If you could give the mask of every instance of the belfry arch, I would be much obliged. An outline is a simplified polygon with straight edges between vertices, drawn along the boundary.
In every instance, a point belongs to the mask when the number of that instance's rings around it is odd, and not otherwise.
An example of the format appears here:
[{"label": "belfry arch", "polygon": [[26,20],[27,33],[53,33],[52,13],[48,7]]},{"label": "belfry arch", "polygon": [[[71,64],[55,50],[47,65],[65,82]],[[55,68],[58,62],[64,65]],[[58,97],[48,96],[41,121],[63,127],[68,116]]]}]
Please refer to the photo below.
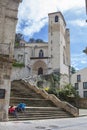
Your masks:
[{"label": "belfry arch", "polygon": [[17,19],[17,14],[18,10],[19,2],[22,2],[19,0],[0,0],[0,121],[7,121],[8,119],[8,111],[10,96],[10,91],[11,85],[10,76],[12,68],[13,56],[14,46],[15,34]]}]

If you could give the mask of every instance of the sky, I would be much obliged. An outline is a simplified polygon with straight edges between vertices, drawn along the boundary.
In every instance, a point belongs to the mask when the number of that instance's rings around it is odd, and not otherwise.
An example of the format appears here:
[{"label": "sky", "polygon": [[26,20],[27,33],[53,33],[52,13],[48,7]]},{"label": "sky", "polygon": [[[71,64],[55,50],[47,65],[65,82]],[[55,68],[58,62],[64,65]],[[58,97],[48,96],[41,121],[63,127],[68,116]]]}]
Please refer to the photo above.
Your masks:
[{"label": "sky", "polygon": [[85,22],[87,18],[85,6],[85,0],[22,0],[22,1],[19,6],[18,13],[18,22],[16,27],[16,31],[17,33],[21,33],[23,34],[26,41],[33,37],[33,38],[38,39],[38,38],[42,39],[47,42],[48,40],[48,13],[51,13],[59,11],[62,13],[65,19],[67,26],[65,27],[70,29],[70,43],[71,61],[71,66],[75,67],[76,70],[79,70],[87,67],[87,55],[83,53],[83,50],[86,48],[87,44],[87,23]]}]

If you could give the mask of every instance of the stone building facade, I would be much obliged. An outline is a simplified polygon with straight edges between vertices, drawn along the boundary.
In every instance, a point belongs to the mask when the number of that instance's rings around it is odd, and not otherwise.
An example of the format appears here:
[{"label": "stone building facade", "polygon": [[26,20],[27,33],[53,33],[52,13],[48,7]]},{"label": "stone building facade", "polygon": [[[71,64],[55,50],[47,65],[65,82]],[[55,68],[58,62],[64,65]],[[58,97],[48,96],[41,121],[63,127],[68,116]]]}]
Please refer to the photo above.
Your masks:
[{"label": "stone building facade", "polygon": [[12,62],[14,47],[15,30],[17,21],[17,17],[18,7],[20,0],[0,0],[0,120],[4,120],[7,121],[8,119],[8,113],[9,103],[10,93],[11,81],[10,79],[12,66]]},{"label": "stone building facade", "polygon": [[71,76],[71,82],[72,84],[75,88],[77,92],[81,98],[87,98],[87,68],[83,68],[85,69],[82,69],[78,71],[74,74]]},{"label": "stone building facade", "polygon": [[68,83],[69,83],[70,71],[69,72],[70,64],[70,38],[69,29],[66,28],[66,23],[64,18],[61,12],[56,12],[48,14],[49,19],[48,26],[48,43],[28,43],[30,44],[23,42],[25,41],[21,41],[21,46],[17,48],[15,48],[14,55],[14,57],[17,61],[25,63],[25,67],[27,67],[30,75],[37,75],[44,74],[42,75],[53,73],[53,72],[60,73],[61,75],[60,85],[63,86],[63,84]]}]

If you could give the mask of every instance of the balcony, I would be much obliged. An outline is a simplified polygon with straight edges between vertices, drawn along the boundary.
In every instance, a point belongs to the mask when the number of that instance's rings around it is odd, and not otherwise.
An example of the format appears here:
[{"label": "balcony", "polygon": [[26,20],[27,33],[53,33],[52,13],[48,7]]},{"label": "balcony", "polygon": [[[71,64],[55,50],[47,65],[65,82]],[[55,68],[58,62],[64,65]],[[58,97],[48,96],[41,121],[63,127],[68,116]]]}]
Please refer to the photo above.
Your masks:
[{"label": "balcony", "polygon": [[49,59],[49,57],[30,57],[31,60],[38,59]]}]

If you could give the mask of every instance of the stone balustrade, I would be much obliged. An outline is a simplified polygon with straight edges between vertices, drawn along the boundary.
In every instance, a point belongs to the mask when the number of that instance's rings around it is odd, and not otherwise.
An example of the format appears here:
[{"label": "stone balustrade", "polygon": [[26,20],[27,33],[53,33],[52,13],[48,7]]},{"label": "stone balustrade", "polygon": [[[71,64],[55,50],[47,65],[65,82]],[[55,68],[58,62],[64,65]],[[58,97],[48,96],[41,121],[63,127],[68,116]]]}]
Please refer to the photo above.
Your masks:
[{"label": "stone balustrade", "polygon": [[62,101],[56,97],[56,96],[52,94],[48,94],[46,91],[35,86],[29,85],[29,83],[28,82],[24,82],[23,80],[23,83],[27,84],[30,88],[34,90],[38,93],[42,95],[45,99],[48,99],[52,101],[57,107],[62,108],[71,114],[75,117],[79,116],[79,110],[77,108],[66,102]]}]

